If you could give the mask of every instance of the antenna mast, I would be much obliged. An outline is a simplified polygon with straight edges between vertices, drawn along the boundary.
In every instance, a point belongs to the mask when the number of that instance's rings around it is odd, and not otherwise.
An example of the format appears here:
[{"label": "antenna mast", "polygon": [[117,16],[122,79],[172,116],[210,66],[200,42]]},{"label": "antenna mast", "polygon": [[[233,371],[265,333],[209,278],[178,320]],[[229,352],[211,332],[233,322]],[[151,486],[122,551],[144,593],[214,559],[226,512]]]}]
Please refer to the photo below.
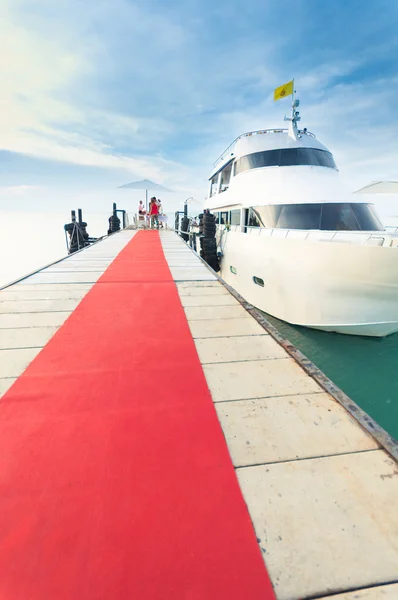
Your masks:
[{"label": "antenna mast", "polygon": [[296,99],[296,91],[294,88],[294,78],[293,80],[293,86],[292,101],[291,114],[290,118],[285,116],[284,120],[289,122],[289,128],[288,135],[292,137],[292,138],[296,140],[301,137],[298,130],[297,124],[301,119],[299,111],[296,109],[299,107],[300,103],[299,99]]}]

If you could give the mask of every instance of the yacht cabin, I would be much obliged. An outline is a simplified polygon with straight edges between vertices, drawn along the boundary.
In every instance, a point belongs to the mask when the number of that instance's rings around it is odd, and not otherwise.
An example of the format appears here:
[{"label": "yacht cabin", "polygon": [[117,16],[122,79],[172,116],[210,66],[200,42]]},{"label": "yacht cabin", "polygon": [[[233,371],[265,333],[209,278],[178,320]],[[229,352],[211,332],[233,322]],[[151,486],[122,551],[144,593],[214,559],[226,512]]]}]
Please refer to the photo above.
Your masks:
[{"label": "yacht cabin", "polygon": [[206,207],[216,214],[220,225],[238,226],[244,232],[251,228],[339,231],[368,232],[385,230],[371,204],[356,201],[340,187],[337,167],[332,153],[309,132],[305,128],[292,137],[287,129],[268,129],[243,134],[237,138],[216,162],[210,179],[209,194]]}]

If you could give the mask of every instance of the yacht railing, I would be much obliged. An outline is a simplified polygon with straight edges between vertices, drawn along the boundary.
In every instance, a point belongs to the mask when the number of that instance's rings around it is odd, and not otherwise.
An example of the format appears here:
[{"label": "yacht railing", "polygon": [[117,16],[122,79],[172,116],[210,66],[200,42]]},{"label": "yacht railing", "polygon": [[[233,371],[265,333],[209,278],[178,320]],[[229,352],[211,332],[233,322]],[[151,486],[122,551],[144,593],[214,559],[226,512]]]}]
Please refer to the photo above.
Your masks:
[{"label": "yacht railing", "polygon": [[[296,239],[320,241],[320,242],[349,243],[365,245],[388,246],[398,247],[398,235],[387,231],[374,232],[352,231],[303,230],[275,228],[271,229],[260,227],[253,227],[247,226],[233,225],[226,228],[232,231],[245,232],[251,235],[262,235],[270,237],[275,237],[283,239]],[[217,226],[224,229],[225,225]]]},{"label": "yacht railing", "polygon": [[[270,133],[279,133],[288,132],[288,129],[282,128],[274,128],[270,129],[267,129],[248,132],[240,135],[235,139],[219,157],[214,163],[212,167],[216,167],[222,160],[224,160],[227,154],[230,153],[233,148],[240,139],[254,135],[258,135]],[[307,130],[300,130],[299,133],[308,135],[314,138],[317,137],[312,133]]]}]

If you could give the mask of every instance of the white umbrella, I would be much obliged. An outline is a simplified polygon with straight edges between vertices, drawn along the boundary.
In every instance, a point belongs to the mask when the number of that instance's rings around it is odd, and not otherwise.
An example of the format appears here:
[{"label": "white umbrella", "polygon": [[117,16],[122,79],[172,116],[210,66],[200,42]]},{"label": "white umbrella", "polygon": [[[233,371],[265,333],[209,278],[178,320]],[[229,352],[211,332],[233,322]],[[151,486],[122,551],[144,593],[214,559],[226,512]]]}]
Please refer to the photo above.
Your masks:
[{"label": "white umbrella", "polygon": [[151,181],[145,178],[144,180],[133,182],[119,186],[119,189],[124,188],[139,190],[145,190],[146,198],[146,210],[148,210],[148,191],[154,191],[171,192],[173,191],[161,185]]},{"label": "white umbrella", "polygon": [[382,193],[393,194],[398,194],[398,181],[379,181],[370,184],[354,192],[354,193],[371,194],[378,194]]}]

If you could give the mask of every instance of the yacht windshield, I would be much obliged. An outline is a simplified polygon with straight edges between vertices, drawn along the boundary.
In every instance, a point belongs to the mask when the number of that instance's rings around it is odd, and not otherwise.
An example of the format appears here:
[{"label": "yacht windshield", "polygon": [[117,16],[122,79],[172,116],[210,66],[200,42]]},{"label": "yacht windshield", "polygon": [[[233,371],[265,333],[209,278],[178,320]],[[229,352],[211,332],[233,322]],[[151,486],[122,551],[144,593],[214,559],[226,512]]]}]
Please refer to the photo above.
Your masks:
[{"label": "yacht windshield", "polygon": [[342,203],[328,203],[324,204],[293,204],[269,205],[250,208],[248,212],[247,226],[255,227],[312,230],[347,231],[383,231],[384,229],[375,212],[372,204]]},{"label": "yacht windshield", "polygon": [[333,168],[337,168],[333,157],[331,153],[327,151],[318,149],[301,147],[299,148],[294,148],[270,150],[253,153],[239,158],[236,162],[235,175],[247,170],[261,167],[306,165]]}]

